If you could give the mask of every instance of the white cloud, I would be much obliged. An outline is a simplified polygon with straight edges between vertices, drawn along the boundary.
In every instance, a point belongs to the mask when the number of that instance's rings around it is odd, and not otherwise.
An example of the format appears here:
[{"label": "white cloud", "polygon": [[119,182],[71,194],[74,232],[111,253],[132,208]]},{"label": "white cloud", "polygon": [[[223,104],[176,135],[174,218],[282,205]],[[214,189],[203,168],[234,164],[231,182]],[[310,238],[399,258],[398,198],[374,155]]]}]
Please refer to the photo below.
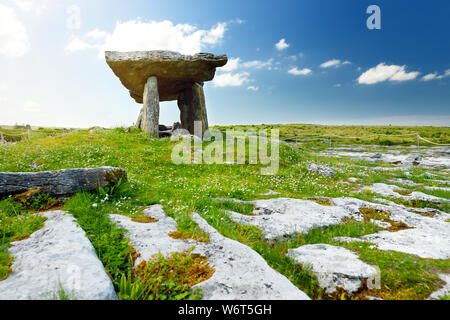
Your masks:
[{"label": "white cloud", "polygon": [[438,76],[437,78],[440,79],[450,76],[450,69],[449,69],[445,71],[443,75]]},{"label": "white cloud", "polygon": [[424,76],[423,76],[422,80],[425,81],[430,81],[436,79],[437,79],[437,73],[432,73],[428,74]]},{"label": "white cloud", "polygon": [[337,59],[334,59],[330,60],[321,64],[320,67],[323,68],[336,67],[340,65],[341,63],[341,61]]},{"label": "white cloud", "polygon": [[308,75],[313,72],[312,71],[311,69],[305,68],[300,70],[296,67],[289,69],[288,73],[296,76],[301,75]]},{"label": "white cloud", "polygon": [[88,49],[96,48],[100,48],[100,45],[92,45],[85,41],[77,37],[73,36],[72,35],[71,39],[67,45],[66,44],[65,51],[69,53],[70,53],[78,51],[82,51]]},{"label": "white cloud", "polygon": [[250,68],[259,69],[266,68],[269,70],[271,70],[272,62],[273,64],[273,59],[270,59],[266,61],[255,60],[242,63],[242,67],[245,68]]},{"label": "white cloud", "polygon": [[406,72],[405,70],[406,66],[390,65],[386,65],[385,63],[381,63],[378,65],[368,70],[362,74],[358,79],[358,84],[368,84],[368,85],[386,81],[406,81],[415,79],[421,73],[417,72]]},{"label": "white cloud", "polygon": [[0,4],[0,55],[2,55],[11,58],[20,57],[24,55],[28,52],[30,48],[30,44],[25,26],[20,20],[18,20],[13,9],[7,6]]},{"label": "white cloud", "polygon": [[275,44],[275,48],[276,46],[277,50],[282,51],[286,49],[291,45],[287,43],[286,44],[286,39],[282,38],[279,42]]},{"label": "white cloud", "polygon": [[342,62],[341,60],[337,59],[333,59],[328,61],[327,61],[321,64],[320,67],[322,68],[339,67],[343,65],[347,65],[352,63],[350,61],[346,61]]},{"label": "white cloud", "polygon": [[338,88],[342,87],[342,84],[338,83],[339,84],[335,84],[334,87]]},{"label": "white cloud", "polygon": [[270,59],[266,61],[254,60],[245,62],[241,62],[241,58],[230,58],[225,66],[219,69],[218,70],[218,71],[223,72],[227,72],[234,71],[238,69],[262,69],[264,68],[268,70],[272,70],[273,59]]},{"label": "white cloud", "polygon": [[[222,40],[227,29],[227,23],[219,23],[208,30],[199,30],[195,26],[187,24],[179,24],[175,25],[170,21],[167,20],[158,22],[156,21],[144,22],[139,19],[123,22],[117,22],[114,31],[111,33],[101,30],[95,29],[89,32],[82,37],[72,37],[66,47],[66,51],[71,52],[83,50],[90,48],[98,48],[100,51],[99,55],[103,57],[104,51],[112,50],[119,51],[169,50],[176,51],[185,54],[193,54],[201,52],[209,45],[216,45]],[[84,42],[83,46],[80,42]]]},{"label": "white cloud", "polygon": [[240,73],[227,73],[216,75],[216,76],[213,81],[213,85],[216,87],[228,87],[230,86],[235,87],[240,86],[244,84],[249,82],[249,73],[247,72],[242,72]]},{"label": "white cloud", "polygon": [[450,68],[440,75],[439,76],[437,72],[428,74],[422,77],[422,80],[425,81],[429,81],[437,79],[442,79],[447,77],[450,76]]},{"label": "white cloud", "polygon": [[240,62],[240,58],[230,58],[225,66],[218,69],[220,71],[222,71],[227,72],[236,70],[239,66]]},{"label": "white cloud", "polygon": [[31,12],[35,13],[37,15],[41,15],[47,8],[49,0],[12,0],[12,3],[21,10],[28,13]]},{"label": "white cloud", "polygon": [[254,86],[250,86],[246,88],[249,90],[254,91],[259,91],[259,87]]}]

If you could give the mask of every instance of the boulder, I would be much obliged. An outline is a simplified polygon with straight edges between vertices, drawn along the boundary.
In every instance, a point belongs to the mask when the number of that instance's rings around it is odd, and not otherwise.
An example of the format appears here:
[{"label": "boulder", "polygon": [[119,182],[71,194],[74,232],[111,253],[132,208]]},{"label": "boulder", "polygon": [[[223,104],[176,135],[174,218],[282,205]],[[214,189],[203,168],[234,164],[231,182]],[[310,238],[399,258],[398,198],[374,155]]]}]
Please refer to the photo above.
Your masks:
[{"label": "boulder", "polygon": [[336,172],[330,168],[324,166],[313,164],[309,164],[308,166],[308,170],[315,173],[324,175],[331,178],[335,176],[336,174]]},{"label": "boulder", "polygon": [[107,63],[118,77],[124,86],[130,91],[130,95],[135,99],[137,103],[143,103],[143,97],[144,87],[149,77],[155,75],[158,79],[158,88],[160,101],[168,101],[177,100],[180,92],[191,87],[195,82],[199,83],[212,80],[215,75],[216,68],[224,66],[228,60],[226,55],[216,55],[208,53],[199,53],[192,56],[170,51],[149,51],[123,52],[107,51],[105,54]]},{"label": "boulder", "polygon": [[68,169],[56,171],[28,172],[0,172],[0,196],[19,194],[32,190],[38,190],[56,197],[71,195],[81,191],[96,191],[100,187],[104,187],[110,184],[116,184],[119,180],[126,181],[127,175],[125,169],[110,167],[94,168]]},{"label": "boulder", "polygon": [[317,276],[320,286],[326,289],[327,293],[335,293],[339,287],[351,294],[359,290],[363,280],[367,280],[374,279],[377,273],[375,268],[361,261],[356,254],[345,248],[323,244],[315,244],[313,245],[307,245],[294,249],[288,250],[288,256],[300,264],[310,266],[311,272]]}]

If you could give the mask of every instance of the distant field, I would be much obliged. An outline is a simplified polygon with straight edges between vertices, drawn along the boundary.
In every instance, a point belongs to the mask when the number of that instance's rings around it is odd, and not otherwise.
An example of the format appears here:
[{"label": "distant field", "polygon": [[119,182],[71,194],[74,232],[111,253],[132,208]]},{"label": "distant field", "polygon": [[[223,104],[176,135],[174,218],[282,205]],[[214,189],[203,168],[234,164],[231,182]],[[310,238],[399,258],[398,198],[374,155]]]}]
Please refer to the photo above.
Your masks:
[{"label": "distant field", "polygon": [[[317,125],[298,124],[282,125],[267,125],[264,124],[260,125],[214,126],[214,128],[223,131],[230,129],[240,130],[279,129],[281,139],[286,139],[298,136],[304,137],[297,139],[300,143],[302,140],[311,141],[319,141],[325,138],[313,136],[321,136],[328,137],[333,135],[347,137],[361,137],[360,139],[349,139],[332,137],[333,140],[343,143],[362,144],[391,145],[409,145],[417,143],[417,136],[394,137],[397,135],[404,135],[420,133],[420,136],[435,143],[444,144],[450,144],[450,127],[417,127],[413,126],[409,127],[401,126],[339,126]],[[379,137],[365,138],[362,137],[371,135],[388,135]],[[430,145],[422,141],[421,144]]]},{"label": "distant field", "polygon": [[0,126],[0,133],[3,133],[3,137],[4,141],[9,142],[15,142],[23,140],[21,139],[36,138],[40,138],[48,136],[52,136],[65,133],[70,131],[72,129],[58,128],[31,127],[23,126]]}]

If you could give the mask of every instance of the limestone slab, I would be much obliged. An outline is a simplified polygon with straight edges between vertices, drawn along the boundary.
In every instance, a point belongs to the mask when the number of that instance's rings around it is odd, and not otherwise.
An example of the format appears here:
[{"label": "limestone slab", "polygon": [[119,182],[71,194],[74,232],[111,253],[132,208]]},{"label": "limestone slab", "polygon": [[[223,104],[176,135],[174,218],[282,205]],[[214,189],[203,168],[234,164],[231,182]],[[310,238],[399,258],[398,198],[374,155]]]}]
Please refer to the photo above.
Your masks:
[{"label": "limestone slab", "polygon": [[334,293],[338,288],[342,288],[349,293],[353,293],[359,290],[364,280],[374,279],[378,271],[374,267],[362,262],[356,254],[346,248],[323,244],[315,244],[313,245],[307,245],[294,249],[288,250],[288,256],[300,264],[310,266],[311,272],[317,276],[320,286],[326,289],[327,293]]},{"label": "limestone slab", "polygon": [[13,243],[9,250],[14,259],[12,271],[7,279],[0,282],[0,300],[39,300],[60,299],[59,290],[63,289],[65,294],[71,299],[84,300],[116,300],[117,298],[114,287],[86,234],[75,222],[73,216],[62,211],[54,211],[41,214],[47,219],[43,228],[33,233],[28,239]]},{"label": "limestone slab", "polygon": [[157,205],[145,210],[146,214],[158,219],[158,222],[149,224],[140,224],[132,221],[127,217],[115,215],[111,215],[112,219],[128,230],[128,234],[133,246],[142,256],[136,262],[149,259],[158,252],[166,256],[174,252],[183,252],[195,245],[194,253],[207,257],[210,265],[216,270],[211,278],[195,286],[195,288],[201,288],[205,300],[309,300],[308,296],[292,284],[287,278],[271,268],[259,254],[249,247],[236,241],[224,237],[197,214],[192,214],[192,219],[197,222],[200,228],[209,233],[210,237],[210,243],[203,243],[192,240],[171,239],[167,234],[177,230],[177,224],[173,219],[165,215],[161,206]]}]

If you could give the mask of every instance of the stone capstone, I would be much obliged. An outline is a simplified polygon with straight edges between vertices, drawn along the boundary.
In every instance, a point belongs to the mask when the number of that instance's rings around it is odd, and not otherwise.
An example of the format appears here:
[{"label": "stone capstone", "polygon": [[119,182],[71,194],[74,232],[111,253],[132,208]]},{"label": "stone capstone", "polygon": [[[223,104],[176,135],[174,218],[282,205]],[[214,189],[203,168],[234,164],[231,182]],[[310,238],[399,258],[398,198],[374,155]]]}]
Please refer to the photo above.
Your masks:
[{"label": "stone capstone", "polygon": [[107,63],[120,80],[125,87],[130,91],[130,95],[139,103],[143,103],[143,97],[144,87],[149,77],[154,76],[158,77],[158,88],[160,101],[168,101],[177,100],[179,93],[186,89],[191,88],[194,83],[200,83],[213,80],[215,74],[216,68],[224,66],[228,60],[226,55],[216,55],[208,53],[200,53],[193,55],[183,55],[179,53],[170,51],[147,51],[123,52],[107,51],[105,54]]}]

